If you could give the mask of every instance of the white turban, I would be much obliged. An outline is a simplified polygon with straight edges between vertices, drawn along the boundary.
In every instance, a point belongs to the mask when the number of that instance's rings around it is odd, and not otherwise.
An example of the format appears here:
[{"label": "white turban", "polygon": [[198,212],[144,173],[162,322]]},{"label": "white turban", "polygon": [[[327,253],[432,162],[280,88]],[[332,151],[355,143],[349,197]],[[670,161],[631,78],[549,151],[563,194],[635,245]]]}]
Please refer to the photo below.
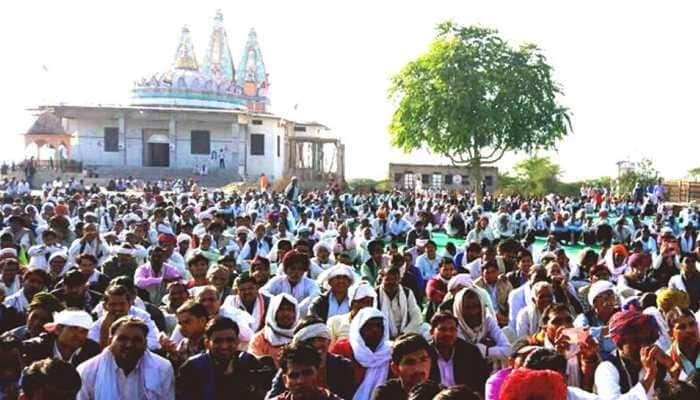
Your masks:
[{"label": "white turban", "polygon": [[325,323],[319,322],[307,326],[301,329],[295,333],[293,338],[292,343],[300,343],[315,338],[323,338],[331,341],[331,334],[330,330]]},{"label": "white turban", "polygon": [[177,243],[179,244],[185,242],[186,242],[190,243],[192,239],[191,238],[188,234],[182,233],[177,236]]},{"label": "white turban", "polygon": [[375,290],[367,281],[362,281],[354,285],[349,288],[348,295],[350,302],[363,298],[370,297],[376,300],[377,294]]},{"label": "white turban", "polygon": [[473,281],[470,275],[466,273],[461,273],[454,276],[450,279],[448,283],[447,288],[450,292],[454,289],[458,287],[470,287],[473,285]]},{"label": "white turban", "polygon": [[595,298],[601,294],[607,291],[614,291],[615,287],[611,282],[604,280],[600,280],[602,281],[597,281],[591,285],[587,298],[590,305],[593,306]]}]

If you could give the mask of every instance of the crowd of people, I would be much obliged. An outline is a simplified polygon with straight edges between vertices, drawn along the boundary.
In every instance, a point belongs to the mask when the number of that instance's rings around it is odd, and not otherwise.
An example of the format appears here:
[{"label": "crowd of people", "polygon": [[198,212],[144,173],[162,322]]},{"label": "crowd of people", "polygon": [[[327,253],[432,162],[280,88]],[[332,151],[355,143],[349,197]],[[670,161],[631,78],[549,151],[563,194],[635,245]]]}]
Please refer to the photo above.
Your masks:
[{"label": "crowd of people", "polygon": [[698,399],[700,275],[698,271],[700,212],[693,206],[674,208],[663,201],[663,186],[617,198],[601,188],[582,188],[580,197],[550,195],[542,198],[488,195],[479,206],[468,192],[421,191],[351,192],[334,185],[327,190],[303,190],[295,178],[282,193],[260,189],[228,194],[218,191],[167,190],[174,186],[148,186],[145,191],[91,190],[57,184],[44,186],[42,194],[3,192],[0,250],[0,399],[333,399],[374,400],[427,399],[552,400],[575,399]]}]

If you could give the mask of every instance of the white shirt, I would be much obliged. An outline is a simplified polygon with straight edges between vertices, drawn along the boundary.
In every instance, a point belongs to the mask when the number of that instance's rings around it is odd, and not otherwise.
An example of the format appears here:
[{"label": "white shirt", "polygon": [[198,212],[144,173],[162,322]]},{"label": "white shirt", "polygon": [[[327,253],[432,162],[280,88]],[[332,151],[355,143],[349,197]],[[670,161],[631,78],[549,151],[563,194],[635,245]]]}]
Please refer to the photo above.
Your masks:
[{"label": "white shirt", "polygon": [[[603,361],[596,369],[594,377],[594,385],[596,393],[603,399],[608,400],[644,400],[651,399],[654,394],[653,384],[647,393],[640,382],[635,385],[626,393],[621,393],[620,388],[620,376],[618,371],[614,365],[608,361]],[[641,380],[644,373],[643,368],[640,372],[640,380]]]},{"label": "white shirt", "polygon": [[438,365],[440,372],[441,384],[447,387],[451,387],[456,385],[454,377],[454,349],[448,360],[444,360],[442,356],[438,354]]}]

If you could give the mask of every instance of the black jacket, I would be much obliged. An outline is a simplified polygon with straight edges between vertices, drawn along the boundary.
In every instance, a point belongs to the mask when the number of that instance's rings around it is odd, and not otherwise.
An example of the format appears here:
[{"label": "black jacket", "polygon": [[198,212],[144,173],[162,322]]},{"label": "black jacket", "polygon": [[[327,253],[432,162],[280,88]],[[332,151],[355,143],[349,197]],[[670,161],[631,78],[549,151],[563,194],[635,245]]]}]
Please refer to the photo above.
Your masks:
[{"label": "black jacket", "polygon": [[[344,399],[352,399],[355,390],[352,378],[353,371],[351,361],[343,357],[328,353],[326,359],[326,371],[328,389],[333,393]],[[283,374],[280,368],[272,381],[272,387],[265,397],[266,400],[272,400],[282,393],[286,390],[282,376]]]},{"label": "black jacket", "polygon": [[248,399],[252,400],[263,399],[265,393],[269,387],[274,370],[268,366],[264,366],[256,357],[246,352],[240,352],[234,366],[234,372],[232,376],[226,376],[217,368],[209,352],[207,352],[188,359],[178,370],[176,382],[178,399],[190,400]]},{"label": "black jacket", "polygon": [[310,304],[308,313],[319,318],[325,322],[326,322],[328,318],[329,304],[330,290],[313,299]]},{"label": "black jacket", "polygon": [[[43,333],[36,337],[22,342],[22,354],[26,364],[28,365],[35,361],[47,358],[54,358],[54,346],[56,339],[56,335],[49,333]],[[99,344],[87,338],[85,344],[75,352],[70,362],[75,367],[87,360],[97,355],[101,352]]]},{"label": "black jacket", "polygon": [[[456,339],[453,358],[453,374],[456,385],[465,385],[475,391],[483,394],[486,381],[489,375],[490,371],[488,364],[477,347],[459,338]],[[442,382],[438,361],[439,354],[432,340],[430,340],[431,348],[430,354],[432,362],[430,379],[436,382]]]}]

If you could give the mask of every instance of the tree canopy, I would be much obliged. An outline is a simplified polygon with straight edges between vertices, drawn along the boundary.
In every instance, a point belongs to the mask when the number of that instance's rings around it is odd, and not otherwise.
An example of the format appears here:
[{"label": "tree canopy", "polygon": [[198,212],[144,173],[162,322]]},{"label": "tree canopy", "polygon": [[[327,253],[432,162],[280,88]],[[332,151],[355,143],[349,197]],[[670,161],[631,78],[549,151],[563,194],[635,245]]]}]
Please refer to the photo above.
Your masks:
[{"label": "tree canopy", "polygon": [[562,93],[561,87],[552,79],[552,70],[541,50],[532,44],[525,44],[515,49],[498,36],[497,31],[476,26],[462,27],[451,22],[442,22],[437,29],[437,36],[426,53],[405,65],[392,79],[389,95],[397,104],[389,129],[393,144],[408,153],[424,147],[433,153],[449,158],[453,164],[471,167],[478,201],[480,201],[481,166],[496,163],[507,151],[520,151],[531,152],[538,149],[550,149],[571,130],[568,109],[559,104],[558,98]]}]

